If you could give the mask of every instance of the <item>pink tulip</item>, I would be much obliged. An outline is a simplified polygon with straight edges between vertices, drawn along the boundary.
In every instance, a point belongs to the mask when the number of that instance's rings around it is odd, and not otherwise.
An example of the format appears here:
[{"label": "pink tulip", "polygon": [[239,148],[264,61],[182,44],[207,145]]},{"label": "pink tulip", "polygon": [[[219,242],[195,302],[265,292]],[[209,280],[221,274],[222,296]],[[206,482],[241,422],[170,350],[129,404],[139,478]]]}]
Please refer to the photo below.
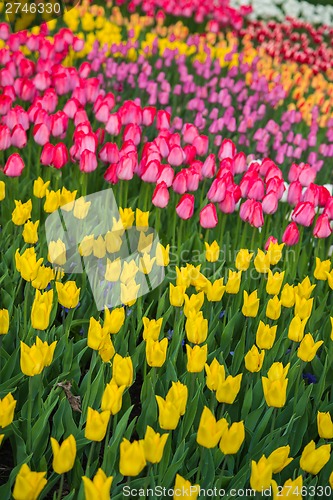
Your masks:
[{"label": "pink tulip", "polygon": [[292,220],[297,223],[304,226],[309,227],[313,222],[315,215],[315,210],[314,205],[310,202],[300,202],[295,208],[292,213]]},{"label": "pink tulip", "polygon": [[325,205],[324,212],[325,213],[327,214],[330,220],[333,220],[333,196],[329,196]]},{"label": "pink tulip", "polygon": [[182,134],[183,132],[183,138],[184,142],[188,144],[192,144],[194,140],[199,134],[197,129],[194,125],[186,123],[183,128]]},{"label": "pink tulip", "polygon": [[111,164],[107,169],[104,174],[104,179],[108,182],[112,184],[116,184],[118,181],[119,180],[117,176],[117,164],[115,163],[113,164]]},{"label": "pink tulip", "polygon": [[216,172],[216,168],[215,155],[213,154],[209,154],[202,166],[202,174],[204,178],[213,178]]},{"label": "pink tulip", "polygon": [[169,194],[168,188],[165,182],[163,181],[157,184],[152,197],[152,202],[154,206],[161,208],[165,208],[168,204],[170,195]]},{"label": "pink tulip", "polygon": [[271,192],[267,194],[263,197],[262,204],[262,208],[264,213],[267,214],[273,214],[277,211],[278,207],[278,199],[275,193],[276,192]]},{"label": "pink tulip", "polygon": [[200,212],[200,224],[203,228],[207,228],[207,229],[216,227],[218,223],[218,219],[215,205],[212,203],[210,203],[204,207]]},{"label": "pink tulip", "polygon": [[18,124],[13,128],[11,136],[11,144],[16,147],[20,148],[20,149],[25,147],[27,143],[27,136],[25,131],[21,124]]},{"label": "pink tulip", "polygon": [[271,243],[273,244],[277,244],[278,242],[277,238],[276,238],[273,236],[269,236],[269,237],[266,242],[264,248],[264,249],[266,252],[269,248]]},{"label": "pink tulip", "polygon": [[110,135],[115,136],[119,135],[121,128],[121,123],[120,118],[118,113],[116,113],[110,115],[105,127],[105,129]]},{"label": "pink tulip", "polygon": [[174,179],[174,170],[170,165],[166,164],[161,164],[159,174],[157,180],[157,184],[162,182],[163,181],[165,182],[168,188],[171,187]]},{"label": "pink tulip", "polygon": [[92,172],[92,171],[96,170],[98,164],[96,156],[96,154],[89,150],[85,149],[81,154],[80,159],[80,170],[86,173]]},{"label": "pink tulip", "polygon": [[298,243],[300,235],[298,227],[296,223],[295,222],[291,222],[286,228],[282,237],[282,242],[284,243],[288,246],[292,246]]},{"label": "pink tulip", "polygon": [[43,123],[38,123],[40,124],[35,125],[33,129],[33,136],[36,143],[42,146],[49,142],[50,134],[50,132],[47,126]]},{"label": "pink tulip", "polygon": [[21,174],[25,166],[23,161],[19,154],[17,153],[13,153],[15,154],[10,155],[4,167],[4,173],[9,177],[19,177]]},{"label": "pink tulip", "polygon": [[260,202],[253,200],[247,200],[240,206],[240,215],[241,219],[247,222],[251,225],[258,228],[263,226],[264,222],[262,206]]},{"label": "pink tulip", "polygon": [[117,163],[119,160],[119,152],[117,144],[109,142],[107,142],[100,151],[99,153],[99,157],[103,162],[108,163]]},{"label": "pink tulip", "polygon": [[134,177],[135,162],[134,158],[130,155],[124,155],[119,161],[117,165],[117,177],[122,180],[130,180]]},{"label": "pink tulip", "polygon": [[317,238],[326,238],[331,235],[332,231],[330,224],[329,219],[327,214],[323,213],[318,218],[316,222],[315,226],[313,230],[313,235]]},{"label": "pink tulip", "polygon": [[156,108],[152,107],[144,107],[142,111],[142,124],[147,127],[152,125],[156,115]]},{"label": "pink tulip", "polygon": [[183,163],[185,159],[185,155],[181,147],[174,145],[170,150],[167,160],[170,165],[175,167],[179,167]]},{"label": "pink tulip", "polygon": [[181,171],[176,174],[173,180],[172,187],[175,192],[179,194],[183,194],[186,192],[187,188],[187,171],[186,169],[182,169]]},{"label": "pink tulip", "polygon": [[288,188],[287,201],[291,206],[295,206],[300,202],[302,195],[302,187],[301,183],[297,180],[292,182],[291,183]]},{"label": "pink tulip", "polygon": [[236,147],[234,143],[229,139],[225,139],[222,143],[219,150],[218,155],[219,160],[223,160],[225,158],[229,158],[234,159],[234,158],[236,154]]},{"label": "pink tulip", "polygon": [[7,125],[0,125],[0,150],[5,150],[9,148],[11,144],[11,134],[9,129]]},{"label": "pink tulip", "polygon": [[179,202],[176,207],[176,211],[179,217],[185,220],[186,220],[190,219],[193,215],[194,211],[194,203],[195,199],[193,195],[188,194],[184,194],[181,198]]},{"label": "pink tulip", "polygon": [[157,119],[156,126],[157,130],[164,130],[165,128],[167,131],[170,127],[170,113],[169,113],[166,111],[162,110],[158,110],[157,113]]},{"label": "pink tulip", "polygon": [[215,179],[214,179],[212,184],[207,194],[207,198],[212,202],[217,202],[219,203],[223,201],[225,197],[226,191],[226,183],[224,179],[223,178],[221,179],[217,178]]},{"label": "pink tulip", "polygon": [[198,156],[203,156],[207,154],[209,143],[208,137],[204,135],[200,135],[200,136],[195,137],[192,144],[195,148],[197,152]]}]

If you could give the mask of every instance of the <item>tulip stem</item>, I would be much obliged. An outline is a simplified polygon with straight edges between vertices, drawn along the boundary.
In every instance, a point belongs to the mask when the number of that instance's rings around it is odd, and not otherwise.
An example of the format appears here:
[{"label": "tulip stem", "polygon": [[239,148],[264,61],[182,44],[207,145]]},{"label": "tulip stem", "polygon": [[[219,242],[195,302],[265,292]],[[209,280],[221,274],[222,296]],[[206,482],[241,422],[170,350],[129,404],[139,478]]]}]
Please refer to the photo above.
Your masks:
[{"label": "tulip stem", "polygon": [[91,463],[93,456],[93,454],[95,446],[95,441],[93,441],[90,448],[88,458],[86,469],[86,476],[89,477]]},{"label": "tulip stem", "polygon": [[61,500],[63,491],[64,481],[64,474],[61,474],[60,480],[60,484],[58,492],[58,500]]},{"label": "tulip stem", "polygon": [[298,396],[299,388],[301,381],[301,376],[303,369],[303,363],[301,360],[300,364],[296,379],[296,385],[294,394],[293,409],[293,414],[295,413],[296,409],[297,402]]},{"label": "tulip stem", "polygon": [[104,449],[103,459],[102,466],[103,470],[105,470],[107,456],[107,452],[108,450],[110,437],[111,427],[111,418],[110,418],[108,423],[106,435]]},{"label": "tulip stem", "polygon": [[28,453],[31,453],[32,449],[32,436],[31,432],[32,428],[32,403],[33,399],[32,388],[32,378],[33,377],[29,376],[28,385],[28,398],[27,419],[27,445]]},{"label": "tulip stem", "polygon": [[270,431],[271,437],[273,433],[275,428],[276,417],[277,413],[277,408],[274,408],[272,415],[271,429]]}]

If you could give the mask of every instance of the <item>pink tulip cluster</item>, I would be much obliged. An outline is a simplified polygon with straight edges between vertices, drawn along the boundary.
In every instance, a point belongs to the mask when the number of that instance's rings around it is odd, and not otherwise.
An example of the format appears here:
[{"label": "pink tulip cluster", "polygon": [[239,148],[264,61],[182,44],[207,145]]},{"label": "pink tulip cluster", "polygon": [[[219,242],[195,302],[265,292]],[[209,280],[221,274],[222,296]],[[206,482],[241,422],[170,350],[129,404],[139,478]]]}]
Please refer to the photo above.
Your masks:
[{"label": "pink tulip cluster", "polygon": [[[265,215],[273,214],[277,211],[285,189],[282,171],[272,159],[254,161],[255,150],[249,156],[243,151],[238,151],[232,139],[222,138],[221,131],[236,131],[237,101],[243,106],[241,138],[246,136],[246,129],[265,116],[265,104],[260,99],[274,107],[284,93],[278,83],[273,93],[269,91],[267,81],[258,76],[248,90],[242,77],[249,68],[246,64],[231,69],[225,77],[219,79],[217,65],[213,63],[194,63],[197,72],[201,74],[204,83],[197,85],[180,56],[180,82],[172,91],[177,95],[190,95],[188,110],[196,113],[193,121],[184,122],[180,117],[172,116],[172,107],[157,109],[158,99],[143,106],[140,98],[123,102],[121,96],[108,91],[110,75],[117,78],[117,84],[124,84],[128,66],[124,62],[122,76],[117,63],[106,62],[106,78],[94,72],[90,62],[84,62],[78,69],[62,65],[61,61],[67,54],[70,41],[76,43],[75,37],[67,30],[62,30],[63,43],[57,38],[53,44],[43,35],[9,35],[7,39],[8,47],[0,50],[1,114],[1,148],[5,155],[4,173],[9,176],[20,176],[24,168],[23,158],[18,151],[26,146],[28,136],[40,147],[40,164],[58,169],[72,168],[70,162],[78,164],[80,170],[86,174],[100,168],[105,181],[112,184],[136,178],[153,186],[152,205],[164,209],[176,198],[176,214],[185,221],[193,217],[196,207],[200,212],[200,223],[203,228],[214,228],[218,223],[220,213],[230,214],[238,210],[242,220],[257,228],[262,228]],[[333,215],[333,198],[325,188],[314,183],[319,166],[301,162],[292,164],[289,173],[288,201],[293,206],[292,221],[284,233],[283,240],[288,244],[294,244],[298,237],[298,225],[311,226],[320,211],[313,230],[315,237],[329,237]],[[35,63],[18,51],[22,43],[42,50],[47,42],[48,52]],[[132,64],[131,68],[146,68],[138,78],[139,89],[148,86],[151,67],[147,60]],[[164,85],[164,92],[171,94],[171,84],[167,85],[166,73],[161,71],[156,79],[158,85]],[[294,124],[298,117],[294,112],[287,112],[282,123]],[[216,133],[210,129],[211,139],[205,132],[208,119],[217,127]],[[103,59],[97,47],[97,59],[101,65]],[[165,61],[174,61],[170,52],[165,56]],[[24,101],[24,106],[16,104],[17,100]],[[268,127],[274,131],[272,123]]]},{"label": "pink tulip cluster", "polygon": [[[120,61],[105,56],[105,47],[101,48],[97,43],[89,56],[91,60],[91,68],[97,71],[105,64],[106,78],[119,93],[127,89],[135,89],[141,100],[151,106],[164,106],[170,113],[172,108],[177,108],[177,103],[186,103],[187,118],[203,133],[215,136],[214,143],[218,147],[225,137],[233,138],[237,133],[237,141],[247,154],[255,153],[264,157],[269,156],[279,165],[292,162],[308,162],[318,171],[322,168],[325,158],[333,158],[333,119],[329,124],[326,139],[318,125],[318,109],[315,105],[312,111],[312,121],[310,126],[304,124],[301,112],[296,110],[288,110],[281,113],[276,112],[274,118],[268,117],[272,108],[277,109],[288,97],[279,80],[271,87],[269,81],[258,72],[256,59],[251,66],[243,61],[243,53],[239,55],[240,63],[239,67],[233,67],[227,71],[225,76],[221,77],[221,69],[219,61],[208,57],[204,63],[195,60],[189,69],[185,56],[179,56],[176,52],[166,48],[162,56],[158,56],[157,43],[153,44],[153,53],[157,58],[154,64],[141,55],[136,62]],[[124,56],[133,45],[130,40],[126,46],[112,44],[111,51],[123,50]],[[187,41],[189,47],[198,47],[200,37],[190,36]],[[183,118],[175,116],[172,123],[179,131],[183,124]],[[249,71],[252,76],[252,82],[249,86],[245,80],[245,76]],[[226,57],[228,61],[238,48],[234,47]],[[171,65],[176,65],[177,71],[170,72]],[[173,75],[179,75],[175,84]],[[208,55],[211,50],[206,46]]]}]

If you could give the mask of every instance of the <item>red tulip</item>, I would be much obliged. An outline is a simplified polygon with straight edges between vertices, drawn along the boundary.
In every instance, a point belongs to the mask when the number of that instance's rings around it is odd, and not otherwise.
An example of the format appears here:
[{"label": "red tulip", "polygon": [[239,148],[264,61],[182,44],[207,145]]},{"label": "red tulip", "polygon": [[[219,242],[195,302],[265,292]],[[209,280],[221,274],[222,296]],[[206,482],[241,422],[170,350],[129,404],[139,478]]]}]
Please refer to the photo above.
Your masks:
[{"label": "red tulip", "polygon": [[60,169],[64,167],[68,161],[69,160],[68,153],[67,149],[64,143],[59,143],[55,145],[53,153],[53,158],[51,163],[56,169]]},{"label": "red tulip", "polygon": [[202,166],[202,174],[204,178],[213,178],[216,172],[216,168],[215,155],[213,154],[209,154]]},{"label": "red tulip", "polygon": [[194,210],[194,201],[195,199],[193,195],[188,194],[184,194],[181,198],[179,202],[176,207],[176,211],[179,217],[185,220],[189,219],[193,216]]},{"label": "red tulip", "polygon": [[215,205],[212,203],[210,203],[204,207],[200,212],[200,223],[203,228],[207,228],[207,229],[216,227],[218,223],[218,219]]},{"label": "red tulip", "polygon": [[282,242],[286,244],[288,246],[292,246],[298,243],[300,235],[298,227],[296,223],[295,222],[291,222],[286,228],[282,237]]}]

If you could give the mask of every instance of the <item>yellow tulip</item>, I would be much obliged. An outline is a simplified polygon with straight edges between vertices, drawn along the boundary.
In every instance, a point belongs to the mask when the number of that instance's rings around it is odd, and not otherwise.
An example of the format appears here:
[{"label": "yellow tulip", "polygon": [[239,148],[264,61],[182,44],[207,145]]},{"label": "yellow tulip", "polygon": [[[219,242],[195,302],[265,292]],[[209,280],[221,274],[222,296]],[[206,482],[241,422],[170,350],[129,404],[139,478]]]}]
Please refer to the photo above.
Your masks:
[{"label": "yellow tulip", "polygon": [[24,228],[22,234],[24,241],[29,244],[33,244],[37,243],[38,239],[38,232],[37,232],[39,224],[39,219],[35,222],[29,221],[24,224]]},{"label": "yellow tulip", "polygon": [[54,352],[57,342],[55,341],[49,346],[47,342],[43,342],[36,336],[36,342],[30,347],[21,341],[21,347],[20,364],[21,370],[24,374],[28,376],[32,376],[40,374],[44,368],[52,363]]},{"label": "yellow tulip", "polygon": [[34,301],[32,305],[31,316],[31,324],[34,329],[41,330],[45,330],[49,327],[50,317],[51,312],[53,303],[53,291],[52,289],[46,292],[41,293],[37,288]]},{"label": "yellow tulip", "polygon": [[191,373],[198,373],[203,370],[207,360],[207,344],[203,345],[205,346],[200,347],[196,345],[192,348],[188,345],[186,345],[187,359],[187,371]]},{"label": "yellow tulip", "polygon": [[52,213],[57,210],[60,206],[60,190],[56,191],[50,190],[50,192],[47,188],[46,193],[46,199],[44,205],[44,211],[47,213]]},{"label": "yellow tulip", "polygon": [[226,286],[223,285],[225,279],[221,278],[216,280],[212,283],[208,280],[207,281],[207,286],[205,287],[205,291],[207,299],[210,302],[220,302],[226,290]]},{"label": "yellow tulip", "polygon": [[170,259],[169,254],[170,250],[170,246],[168,243],[168,245],[164,247],[159,241],[156,248],[156,255],[155,253],[156,261],[156,265],[163,267],[165,267],[169,265]]},{"label": "yellow tulip", "polygon": [[206,448],[214,448],[218,443],[222,435],[229,425],[225,419],[221,419],[217,421],[215,417],[209,408],[205,406],[201,415],[197,436],[196,440],[198,444]]},{"label": "yellow tulip", "polygon": [[196,500],[198,497],[200,491],[200,487],[198,484],[194,485],[193,485],[187,480],[178,474],[177,473],[175,484],[173,488],[174,492],[174,500],[181,499],[192,499]]},{"label": "yellow tulip", "polygon": [[296,290],[296,292],[300,298],[302,298],[309,299],[311,295],[312,292],[316,286],[315,284],[313,285],[312,286],[309,277],[307,276],[301,283],[297,285]]},{"label": "yellow tulip", "polygon": [[195,313],[199,312],[204,302],[204,292],[200,292],[196,294],[193,294],[189,297],[186,293],[185,296],[184,314],[187,318],[189,316],[190,312],[195,312]]},{"label": "yellow tulip", "polygon": [[161,329],[163,321],[163,318],[159,318],[158,320],[152,319],[146,318],[148,317],[143,317],[142,320],[144,328],[143,333],[143,340],[148,340],[149,338],[155,341],[157,341],[160,334]]},{"label": "yellow tulip", "polygon": [[175,307],[181,307],[183,304],[185,299],[185,295],[186,287],[184,286],[178,286],[180,285],[175,286],[171,283],[170,282],[169,295],[170,304]]},{"label": "yellow tulip", "polygon": [[5,183],[4,181],[0,181],[0,201],[3,201],[5,199],[6,193]]},{"label": "yellow tulip", "polygon": [[123,243],[122,236],[122,232],[120,235],[119,231],[114,231],[110,232],[110,231],[105,234],[105,240],[106,248],[107,252],[112,253],[120,252],[119,251]]},{"label": "yellow tulip", "polygon": [[295,302],[295,291],[293,285],[285,284],[282,290],[281,295],[281,303],[283,307],[290,308],[294,306]]},{"label": "yellow tulip", "polygon": [[74,206],[73,213],[74,217],[80,220],[82,220],[86,218],[88,214],[91,204],[91,202],[86,202],[84,197],[81,197],[75,201]]},{"label": "yellow tulip", "polygon": [[119,210],[120,218],[124,228],[126,229],[133,226],[134,217],[135,216],[133,210],[130,208],[121,208],[120,206]]},{"label": "yellow tulip", "polygon": [[324,281],[327,280],[327,273],[330,273],[331,263],[330,259],[321,262],[320,258],[316,257],[316,266],[314,271],[314,275],[315,279]]},{"label": "yellow tulip", "polygon": [[237,254],[235,262],[235,266],[237,270],[242,271],[246,271],[249,267],[252,258],[254,254],[249,252],[247,249],[241,249]]},{"label": "yellow tulip", "polygon": [[194,310],[188,312],[188,316],[185,325],[185,330],[188,341],[196,344],[200,344],[204,342],[207,338],[208,332],[208,320],[204,318],[202,311],[198,312]]},{"label": "yellow tulip", "polygon": [[256,317],[258,313],[260,300],[257,296],[257,289],[250,294],[250,296],[245,290],[243,293],[243,301],[242,314],[247,317]]},{"label": "yellow tulip", "polygon": [[41,198],[45,197],[47,189],[50,183],[50,181],[46,181],[45,184],[43,180],[41,177],[38,177],[38,179],[34,181],[33,190],[33,192],[34,196],[41,199]]},{"label": "yellow tulip", "polygon": [[13,492],[13,496],[14,500],[36,500],[47,483],[46,472],[32,472],[27,464],[23,464],[20,469],[16,477]]},{"label": "yellow tulip", "polygon": [[263,251],[259,249],[258,250],[257,254],[254,260],[254,264],[255,268],[258,273],[267,273],[270,268],[270,256]]},{"label": "yellow tulip", "polygon": [[262,377],[262,383],[264,395],[267,405],[271,407],[275,407],[279,408],[284,406],[286,401],[286,392],[288,383],[288,379],[286,377],[289,369],[290,363],[284,369],[282,363],[276,362],[271,367],[268,372],[268,377]]},{"label": "yellow tulip", "polygon": [[288,444],[287,446],[283,446],[278,448],[271,453],[268,457],[267,459],[270,464],[271,464],[272,468],[273,474],[276,474],[282,471],[288,464],[292,462],[293,458],[289,457],[290,450],[290,446]]},{"label": "yellow tulip", "polygon": [[80,292],[81,288],[77,288],[75,281],[69,281],[64,284],[60,282],[56,282],[56,289],[57,291],[59,304],[69,309],[75,308],[78,305]]},{"label": "yellow tulip", "polygon": [[128,306],[131,307],[136,301],[139,292],[140,286],[140,284],[136,284],[135,280],[133,279],[134,280],[130,281],[126,284],[121,283],[120,287],[121,295],[120,299],[123,304]]},{"label": "yellow tulip", "polygon": [[4,428],[11,424],[14,418],[14,412],[16,405],[17,402],[13,397],[11,393],[8,393],[4,398],[0,399],[0,428]]},{"label": "yellow tulip", "polygon": [[236,454],[239,450],[244,441],[245,437],[245,429],[243,421],[238,422],[234,422],[223,431],[219,446],[220,449],[224,455]]},{"label": "yellow tulip", "polygon": [[116,334],[119,332],[125,321],[125,307],[119,307],[115,308],[111,311],[105,307],[104,314],[104,319],[103,328],[110,334]]},{"label": "yellow tulip", "polygon": [[188,396],[188,389],[186,385],[179,382],[172,382],[172,385],[168,392],[166,397],[166,401],[170,402],[176,406],[180,415],[184,415],[185,413]]},{"label": "yellow tulip", "polygon": [[275,265],[281,260],[282,256],[282,251],[285,245],[284,243],[281,244],[270,242],[267,252],[268,258],[269,256],[269,261],[271,265]]},{"label": "yellow tulip", "polygon": [[268,273],[268,277],[266,285],[266,292],[270,295],[278,295],[280,292],[285,273],[285,271],[281,272],[282,273],[277,272],[273,273],[269,268]]},{"label": "yellow tulip", "polygon": [[77,192],[77,190],[76,190],[72,192],[68,190],[63,186],[61,191],[60,194],[60,198],[59,203],[62,208],[62,210],[64,210],[68,212],[72,210],[74,206],[74,202]]},{"label": "yellow tulip", "polygon": [[260,354],[258,348],[254,345],[248,352],[245,356],[244,358],[245,364],[245,368],[249,371],[253,373],[255,372],[259,372],[261,369],[263,364],[265,352],[263,349]]},{"label": "yellow tulip", "polygon": [[121,261],[119,257],[113,261],[109,259],[107,259],[105,278],[107,281],[114,282],[118,281],[120,276],[121,270]]},{"label": "yellow tulip", "polygon": [[151,463],[159,463],[162,459],[164,448],[169,434],[167,433],[161,435],[157,433],[149,426],[147,426],[143,443],[145,459]]},{"label": "yellow tulip", "polygon": [[113,479],[113,476],[107,477],[103,470],[100,467],[92,480],[83,475],[82,479],[84,487],[85,500],[110,500],[110,491]]},{"label": "yellow tulip", "polygon": [[271,484],[272,478],[272,466],[267,458],[263,455],[258,462],[251,460],[251,468],[250,485],[253,490],[260,492],[269,488]]},{"label": "yellow tulip", "polygon": [[181,416],[178,410],[178,406],[169,400],[165,399],[164,400],[161,396],[155,395],[159,410],[159,425],[162,429],[167,430],[175,430],[179,422],[180,416]]},{"label": "yellow tulip", "polygon": [[301,342],[304,336],[304,330],[307,322],[309,318],[305,317],[302,321],[301,319],[297,314],[292,320],[289,326],[288,331],[288,338],[293,341],[296,342]]},{"label": "yellow tulip", "polygon": [[87,344],[91,349],[98,350],[101,348],[107,335],[109,335],[107,331],[104,327],[101,326],[100,322],[95,319],[91,316],[89,323],[88,333],[87,338]]},{"label": "yellow tulip", "polygon": [[136,226],[137,230],[142,231],[147,231],[147,230],[149,226],[149,211],[144,212],[137,208],[136,211],[135,216]]},{"label": "yellow tulip", "polygon": [[110,383],[107,384],[102,395],[101,408],[102,411],[109,411],[111,415],[117,414],[120,410],[122,406],[122,397],[126,387],[126,385],[118,386],[114,379],[111,379]]},{"label": "yellow tulip", "polygon": [[220,252],[220,248],[217,242],[218,241],[214,241],[210,246],[209,243],[205,242],[205,246],[206,250],[205,253],[205,257],[208,262],[214,262],[218,261]]},{"label": "yellow tulip", "polygon": [[54,278],[54,272],[52,268],[41,265],[38,269],[36,277],[31,283],[33,287],[39,290],[44,290],[48,285]]},{"label": "yellow tulip", "polygon": [[141,253],[145,253],[149,254],[150,253],[153,241],[154,235],[153,233],[147,235],[146,236],[144,232],[140,231],[140,233],[137,250]]},{"label": "yellow tulip", "polygon": [[99,442],[103,440],[105,436],[110,417],[110,411],[102,411],[100,414],[98,411],[94,410],[90,407],[88,407],[86,424],[85,431],[85,438],[89,440]]},{"label": "yellow tulip", "polygon": [[133,382],[133,366],[132,362],[131,357],[123,357],[116,353],[113,360],[112,373],[112,377],[119,387],[123,385],[126,387],[130,387]]},{"label": "yellow tulip", "polygon": [[147,275],[151,273],[152,269],[156,259],[154,256],[152,259],[148,253],[144,253],[142,257],[140,257],[139,262],[139,271]]},{"label": "yellow tulip", "polygon": [[219,382],[220,378],[221,380],[225,380],[225,367],[218,362],[216,358],[214,358],[210,365],[206,364],[205,366],[206,376],[206,384],[209,389],[213,391],[216,391],[218,387]]},{"label": "yellow tulip", "polygon": [[259,324],[256,334],[256,343],[259,348],[267,350],[271,349],[275,341],[277,328],[277,325],[273,326],[269,326],[268,324],[264,324],[261,320]]},{"label": "yellow tulip", "polygon": [[311,316],[314,298],[307,299],[303,297],[304,298],[300,297],[296,292],[295,299],[295,305],[294,312],[295,316],[298,314],[301,319],[302,320],[306,318]]},{"label": "yellow tulip", "polygon": [[303,478],[300,474],[295,480],[289,479],[285,482],[282,488],[277,485],[276,481],[273,480],[272,482],[273,500],[288,499],[286,500],[293,499],[297,499],[299,500],[303,485]]},{"label": "yellow tulip", "polygon": [[8,333],[9,327],[9,313],[7,309],[0,309],[0,335],[3,335]]},{"label": "yellow tulip", "polygon": [[48,246],[48,258],[49,262],[55,265],[59,266],[63,266],[66,262],[66,247],[62,240],[58,239],[57,241],[50,241],[49,245]]},{"label": "yellow tulip", "polygon": [[229,269],[228,274],[228,280],[226,286],[226,292],[229,294],[236,294],[239,292],[240,286],[241,281],[242,271],[235,272]]},{"label": "yellow tulip", "polygon": [[266,311],[266,315],[269,319],[276,320],[280,317],[281,313],[281,303],[278,298],[276,294],[272,299],[269,299],[267,304]]},{"label": "yellow tulip", "polygon": [[79,252],[81,256],[86,257],[90,256],[92,254],[94,243],[94,235],[86,235],[82,240],[79,245]]},{"label": "yellow tulip", "polygon": [[317,449],[315,443],[313,440],[308,443],[303,450],[300,461],[300,466],[304,471],[314,475],[317,475],[330,459],[331,446],[330,444],[319,446]]},{"label": "yellow tulip", "polygon": [[317,423],[318,433],[321,438],[328,439],[332,439],[333,437],[333,425],[331,417],[329,412],[324,413],[318,411],[317,416]]},{"label": "yellow tulip", "polygon": [[32,206],[32,202],[30,198],[25,204],[20,201],[15,200],[15,208],[12,213],[12,221],[14,224],[19,226],[25,224],[27,221],[31,216]]},{"label": "yellow tulip", "polygon": [[51,444],[53,455],[53,461],[52,466],[54,471],[58,474],[63,474],[69,471],[73,468],[76,456],[76,440],[72,434],[63,441],[61,445],[59,445],[58,441],[51,436]]},{"label": "yellow tulip", "polygon": [[15,262],[17,271],[20,272],[22,278],[26,281],[32,281],[36,279],[38,272],[39,268],[43,262],[43,258],[41,258],[37,261],[36,253],[32,246],[24,251],[22,255],[20,255],[19,250],[16,250],[15,257]]},{"label": "yellow tulip", "polygon": [[146,342],[146,354],[147,364],[152,367],[161,367],[165,363],[167,351],[168,343],[167,337],[160,341],[156,341],[150,338],[148,338]]},{"label": "yellow tulip", "polygon": [[103,259],[105,257],[106,253],[106,247],[104,239],[100,234],[93,242],[93,250],[92,248],[93,254],[94,256],[99,259]]},{"label": "yellow tulip", "polygon": [[233,404],[239,392],[243,374],[239,374],[234,377],[230,375],[224,379],[223,379],[221,375],[219,380],[218,385],[216,392],[216,399],[221,403]]},{"label": "yellow tulip", "polygon": [[306,334],[301,342],[297,352],[298,357],[305,362],[309,362],[313,360],[319,348],[323,343],[323,341],[319,341],[315,342],[311,334],[309,333],[307,334]]}]

